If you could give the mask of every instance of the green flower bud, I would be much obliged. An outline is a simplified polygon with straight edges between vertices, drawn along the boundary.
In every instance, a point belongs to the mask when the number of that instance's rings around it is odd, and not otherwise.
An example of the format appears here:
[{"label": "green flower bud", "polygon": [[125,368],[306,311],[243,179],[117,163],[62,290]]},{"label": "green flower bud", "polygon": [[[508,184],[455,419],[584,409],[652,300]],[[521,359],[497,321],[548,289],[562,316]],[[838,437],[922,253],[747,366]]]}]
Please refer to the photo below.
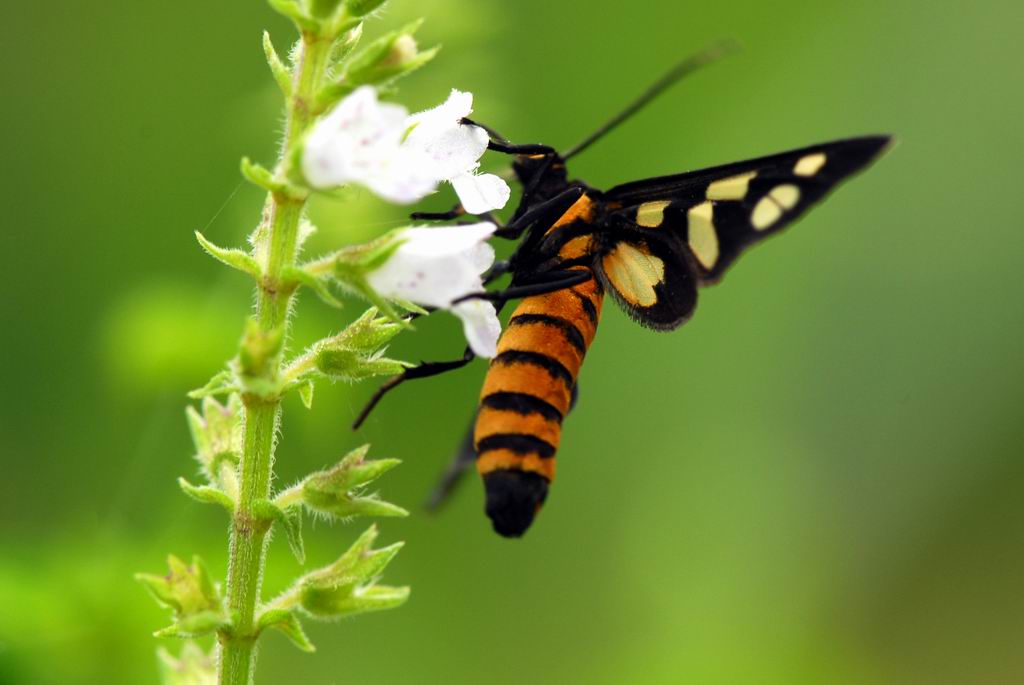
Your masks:
[{"label": "green flower bud", "polygon": [[213,583],[199,557],[195,556],[190,566],[172,554],[168,558],[169,573],[164,577],[140,573],[135,576],[150,592],[159,604],[172,609],[175,621],[171,626],[156,632],[156,636],[196,636],[213,632],[225,626],[228,622],[217,587]]},{"label": "green flower bud", "polygon": [[410,590],[406,587],[392,587],[375,585],[374,581],[402,547],[404,543],[397,543],[378,550],[370,549],[377,534],[376,527],[371,527],[360,537],[344,555],[331,565],[313,572],[302,578],[298,584],[298,602],[302,609],[311,615],[320,618],[338,618],[368,611],[387,609],[400,605],[407,599]]},{"label": "green flower bud", "polygon": [[187,420],[196,450],[195,458],[199,462],[208,481],[212,483],[218,482],[222,465],[227,464],[232,468],[239,462],[242,446],[241,422],[242,404],[238,394],[231,394],[226,404],[222,405],[211,397],[204,398],[201,405],[201,413],[191,406],[186,409]]},{"label": "green flower bud", "polygon": [[402,326],[383,318],[377,317],[377,309],[371,308],[339,334],[316,342],[300,357],[290,364],[284,375],[288,388],[306,387],[311,378],[326,378],[351,382],[379,375],[393,375],[401,372],[410,365],[404,362],[384,357],[385,345],[401,330]]},{"label": "green flower bud", "polygon": [[402,508],[379,499],[375,496],[361,494],[364,487],[400,463],[397,459],[365,461],[365,457],[370,445],[365,445],[352,451],[334,467],[308,476],[300,485],[302,503],[316,512],[337,517],[364,516],[405,516],[409,513]]},{"label": "green flower bud", "polygon": [[339,83],[328,87],[318,104],[326,106],[361,85],[385,86],[425,65],[436,55],[438,47],[420,51],[414,36],[423,21],[420,20],[395,31],[389,32],[371,43],[361,51],[352,57]]}]

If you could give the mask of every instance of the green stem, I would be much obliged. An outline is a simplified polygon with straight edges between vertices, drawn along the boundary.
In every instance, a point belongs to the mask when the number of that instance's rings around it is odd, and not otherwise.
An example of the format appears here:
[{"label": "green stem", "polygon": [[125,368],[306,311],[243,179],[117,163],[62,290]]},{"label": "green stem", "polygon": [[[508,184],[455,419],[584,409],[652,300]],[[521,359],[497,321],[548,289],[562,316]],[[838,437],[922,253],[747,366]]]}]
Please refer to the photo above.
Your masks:
[{"label": "green stem", "polygon": [[[219,682],[223,685],[248,685],[252,682],[255,659],[255,611],[259,603],[270,521],[256,514],[257,504],[269,499],[276,431],[280,417],[280,397],[243,396],[245,411],[243,451],[239,471],[239,495],[231,530],[227,587],[228,608],[232,619],[231,629],[220,633]],[[291,299],[295,288],[282,282],[281,273],[295,265],[298,229],[305,202],[273,192],[269,198],[268,231],[261,234],[265,244],[256,246],[254,253],[264,255],[263,274],[256,291],[256,319],[261,331],[268,334],[280,332],[287,338]],[[284,174],[296,148],[315,116],[310,107],[323,80],[332,42],[319,36],[304,35],[294,72],[285,139],[278,168],[278,175]],[[265,366],[266,381],[275,382],[280,374],[281,360],[279,355]]]}]

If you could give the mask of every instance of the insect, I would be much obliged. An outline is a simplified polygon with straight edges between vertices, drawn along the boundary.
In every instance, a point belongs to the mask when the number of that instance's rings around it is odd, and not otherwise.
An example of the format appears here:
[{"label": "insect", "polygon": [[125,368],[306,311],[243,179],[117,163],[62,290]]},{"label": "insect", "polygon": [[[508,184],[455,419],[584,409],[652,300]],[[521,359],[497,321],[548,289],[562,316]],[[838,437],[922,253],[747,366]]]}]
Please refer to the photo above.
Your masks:
[{"label": "insect", "polygon": [[[581,143],[563,154],[545,145],[512,145],[487,126],[492,150],[514,155],[513,169],[523,189],[521,202],[510,221],[494,235],[520,242],[509,260],[495,264],[486,281],[511,273],[509,288],[469,296],[493,301],[499,307],[511,299],[523,298],[511,315],[485,377],[473,431],[436,491],[435,503],[448,493],[460,473],[474,462],[486,489],[486,511],[496,532],[507,537],[520,537],[531,525],[553,482],[562,424],[574,403],[579,371],[595,335],[606,293],[639,324],[658,331],[674,330],[687,321],[695,310],[698,288],[717,283],[742,252],[794,222],[844,180],[869,164],[889,145],[890,136],[880,135],[841,140],[697,171],[630,182],[602,191],[567,176],[566,160],[581,152],[681,77],[720,55],[721,48],[706,51],[683,61],[632,104]],[[385,383],[356,421],[357,427],[384,394],[406,380],[428,377],[464,366],[474,357],[468,349],[461,359],[420,364]],[[413,215],[418,218],[451,219],[461,214],[458,208],[448,213]]]}]

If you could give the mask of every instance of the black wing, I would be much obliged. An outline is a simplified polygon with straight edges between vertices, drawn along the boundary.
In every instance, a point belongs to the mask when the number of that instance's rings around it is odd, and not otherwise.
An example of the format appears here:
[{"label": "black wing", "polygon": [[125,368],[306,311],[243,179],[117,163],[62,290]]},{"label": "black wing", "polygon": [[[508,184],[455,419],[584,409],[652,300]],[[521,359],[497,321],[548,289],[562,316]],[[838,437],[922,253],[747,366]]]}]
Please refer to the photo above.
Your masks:
[{"label": "black wing", "polygon": [[[701,286],[717,282],[730,264],[749,246],[781,230],[822,199],[843,180],[865,167],[881,153],[891,140],[889,136],[871,136],[832,142],[765,157],[687,173],[638,181],[617,186],[605,193],[605,199],[613,209],[608,221],[625,229],[624,240],[633,240],[628,235],[638,231],[645,234],[674,235],[691,258],[695,278]],[[693,310],[688,291],[674,309],[678,311]],[[685,320],[685,315],[667,327],[664,321],[649,322],[654,328],[671,328]],[[630,312],[645,323],[642,313]]]}]

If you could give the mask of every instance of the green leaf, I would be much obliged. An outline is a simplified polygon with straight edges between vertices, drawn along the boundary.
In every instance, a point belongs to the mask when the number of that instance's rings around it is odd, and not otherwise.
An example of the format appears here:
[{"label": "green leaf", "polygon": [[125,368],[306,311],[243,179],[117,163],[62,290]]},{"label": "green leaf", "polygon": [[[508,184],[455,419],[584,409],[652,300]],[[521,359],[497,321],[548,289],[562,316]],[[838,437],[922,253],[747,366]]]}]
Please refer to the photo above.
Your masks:
[{"label": "green leaf", "polygon": [[240,163],[240,170],[244,178],[254,185],[278,196],[292,200],[303,200],[308,196],[308,192],[299,186],[291,184],[278,178],[270,171],[264,167],[251,161],[248,157],[243,157]]},{"label": "green leaf", "polygon": [[268,627],[282,631],[300,650],[307,652],[314,652],[315,648],[306,635],[298,618],[292,609],[270,609],[261,614],[257,622],[257,628],[260,632]]},{"label": "green leaf", "polygon": [[233,500],[225,493],[217,488],[209,486],[196,486],[192,484],[184,478],[179,478],[178,483],[180,487],[185,494],[202,503],[216,504],[224,508],[229,514],[233,513],[235,504]]},{"label": "green leaf", "polygon": [[239,390],[235,376],[230,370],[222,370],[215,375],[201,388],[195,389],[189,392],[187,396],[192,399],[201,399],[218,395],[234,393]]},{"label": "green leaf", "polygon": [[283,63],[273,45],[270,35],[268,31],[264,31],[262,42],[265,56],[274,78],[285,98],[290,98],[292,93],[291,72],[289,68]]},{"label": "green leaf", "polygon": [[278,192],[283,189],[283,185],[275,179],[272,172],[261,165],[251,161],[248,157],[243,157],[240,162],[240,171],[245,179],[254,185],[270,192]]},{"label": "green leaf", "polygon": [[382,6],[386,0],[345,0],[345,7],[351,16],[361,17],[372,12]]},{"label": "green leaf", "polygon": [[267,500],[261,500],[254,503],[253,510],[254,516],[265,521],[274,521],[280,523],[285,533],[291,550],[297,561],[301,564],[305,562],[304,547],[302,535],[302,512],[300,507],[281,507],[277,503]]},{"label": "green leaf", "polygon": [[294,556],[300,565],[305,563],[304,544],[302,534],[302,512],[301,507],[295,507],[284,511],[285,515],[281,520],[289,546]]},{"label": "green leaf", "polygon": [[287,267],[282,274],[282,278],[298,283],[309,288],[325,303],[332,307],[339,308],[343,307],[342,302],[334,296],[330,289],[328,279],[323,277],[319,277],[307,271],[301,267]]},{"label": "green leaf", "polygon": [[320,19],[330,18],[336,11],[344,5],[343,0],[308,0],[309,11],[311,15]]},{"label": "green leaf", "polygon": [[211,242],[199,231],[194,231],[197,240],[205,251],[220,262],[226,265],[253,276],[259,278],[261,274],[261,270],[256,260],[246,252],[235,248],[231,249],[219,247]]},{"label": "green leaf", "polygon": [[301,5],[295,0],[268,0],[270,6],[277,12],[288,18],[302,31],[313,33],[319,33],[322,27],[321,23],[307,14]]},{"label": "green leaf", "polygon": [[307,409],[311,409],[312,405],[315,387],[315,382],[311,380],[307,382],[299,385],[298,390],[300,398],[303,404]]}]

